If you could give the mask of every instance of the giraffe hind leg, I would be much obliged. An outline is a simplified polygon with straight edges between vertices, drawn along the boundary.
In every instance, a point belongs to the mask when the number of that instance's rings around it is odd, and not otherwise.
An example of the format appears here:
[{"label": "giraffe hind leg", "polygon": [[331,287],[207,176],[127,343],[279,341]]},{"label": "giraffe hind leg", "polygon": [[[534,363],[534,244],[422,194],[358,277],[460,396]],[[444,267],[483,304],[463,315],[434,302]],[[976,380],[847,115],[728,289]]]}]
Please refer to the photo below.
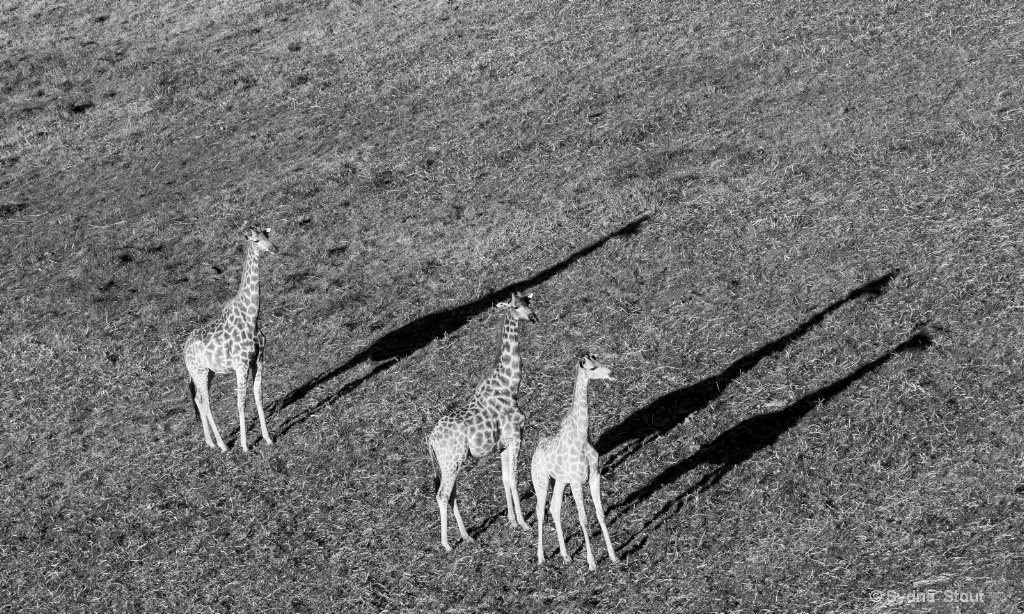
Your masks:
[{"label": "giraffe hind leg", "polygon": [[573,481],[570,485],[573,496],[577,507],[580,523],[584,538],[586,549],[589,569],[592,571],[596,570],[596,562],[592,550],[589,537],[589,522],[585,508],[582,487],[582,483]]},{"label": "giraffe hind leg", "polygon": [[550,509],[555,527],[556,535],[559,545],[560,555],[565,562],[569,562],[571,559],[565,545],[564,535],[561,522],[561,507],[566,483],[556,479],[552,493],[550,505]]},{"label": "giraffe hind leg", "polygon": [[247,365],[235,368],[236,378],[236,391],[239,421],[239,440],[243,451],[248,451],[245,418],[245,411],[248,371]]},{"label": "giraffe hind leg", "polygon": [[[213,375],[211,371],[190,368],[190,374],[192,378],[192,383],[196,391],[195,402],[202,423],[207,444],[211,447],[218,447],[223,451],[227,451],[227,447],[223,440],[215,423],[210,405],[209,386]],[[216,443],[211,438],[211,431]]]},{"label": "giraffe hind leg", "polygon": [[269,433],[262,403],[261,386],[261,381],[263,369],[263,355],[262,346],[258,349],[258,353],[252,365],[254,374],[253,381],[253,391],[257,412],[259,417],[262,436],[267,445],[272,445],[273,441]]},{"label": "giraffe hind leg", "polygon": [[196,395],[197,393],[195,384],[190,374],[188,385],[189,391],[189,398],[192,404],[194,411],[194,418],[197,422],[201,420],[199,408],[196,402]]},{"label": "giraffe hind leg", "polygon": [[469,535],[459,510],[455,486],[453,485],[451,496],[451,503],[453,512],[460,535],[463,540],[467,542],[474,542],[475,540]]},{"label": "giraffe hind leg", "polygon": [[433,433],[428,443],[437,465],[437,472],[439,477],[435,477],[435,482],[438,486],[435,495],[439,510],[441,529],[441,542],[446,551],[452,551],[448,538],[448,505],[452,506],[453,512],[460,535],[465,541],[470,542],[474,541],[467,532],[459,510],[455,488],[456,479],[467,452],[465,448],[458,449],[453,446],[444,446],[442,442],[436,440]]}]

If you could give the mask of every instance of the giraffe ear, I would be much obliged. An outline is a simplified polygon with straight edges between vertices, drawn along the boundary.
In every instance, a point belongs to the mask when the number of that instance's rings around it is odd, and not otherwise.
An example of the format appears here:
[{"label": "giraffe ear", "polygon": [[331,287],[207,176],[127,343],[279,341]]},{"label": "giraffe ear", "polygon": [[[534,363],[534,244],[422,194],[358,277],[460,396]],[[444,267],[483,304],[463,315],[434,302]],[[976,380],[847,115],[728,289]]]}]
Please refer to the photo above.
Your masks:
[{"label": "giraffe ear", "polygon": [[495,308],[499,310],[506,309],[510,308],[511,306],[510,302],[506,301],[503,301],[496,304]]},{"label": "giraffe ear", "polygon": [[271,228],[268,227],[264,229],[264,233],[268,238],[271,234]]},{"label": "giraffe ear", "polygon": [[526,293],[525,298],[528,300],[532,300],[534,295],[533,294],[532,292],[527,294]]}]

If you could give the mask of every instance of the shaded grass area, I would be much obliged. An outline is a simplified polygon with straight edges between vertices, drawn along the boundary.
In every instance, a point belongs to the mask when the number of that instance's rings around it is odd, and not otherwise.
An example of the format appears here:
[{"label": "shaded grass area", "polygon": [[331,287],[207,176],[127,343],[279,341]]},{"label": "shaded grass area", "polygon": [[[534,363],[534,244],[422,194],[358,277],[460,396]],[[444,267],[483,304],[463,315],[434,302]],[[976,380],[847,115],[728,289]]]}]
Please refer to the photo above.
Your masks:
[{"label": "shaded grass area", "polygon": [[[864,611],[926,607],[870,600],[871,590],[984,592],[982,604],[930,603],[928,611],[1020,612],[1022,560],[1021,272],[1022,123],[1020,21],[1013,3],[547,3],[251,3],[18,2],[0,8],[0,314],[0,433],[0,602],[15,611],[634,611]],[[536,568],[532,538],[504,527],[498,458],[473,463],[460,479],[464,516],[481,541],[442,554],[424,437],[439,415],[459,409],[491,361],[500,320],[488,307],[521,288],[533,291],[540,322],[523,334],[527,457],[541,432],[555,428],[570,400],[572,365],[582,351],[599,352],[620,381],[591,392],[592,439],[602,455],[603,492],[624,564],[586,574],[571,513],[565,521],[574,562]],[[180,348],[189,330],[217,314],[238,283],[243,252],[236,230],[250,220],[273,228],[283,254],[263,260],[263,328],[269,340],[264,388],[277,444],[221,455],[206,449],[188,406]],[[216,377],[211,400],[226,435],[233,432],[233,385]]]}]

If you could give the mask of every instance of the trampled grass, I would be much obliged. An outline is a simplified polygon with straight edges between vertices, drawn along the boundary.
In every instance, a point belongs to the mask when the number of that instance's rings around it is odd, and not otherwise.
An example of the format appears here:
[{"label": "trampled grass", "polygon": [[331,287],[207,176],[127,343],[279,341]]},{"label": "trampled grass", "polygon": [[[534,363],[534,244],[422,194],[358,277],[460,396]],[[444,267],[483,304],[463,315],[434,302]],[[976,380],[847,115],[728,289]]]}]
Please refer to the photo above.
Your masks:
[{"label": "trampled grass", "polygon": [[[1021,611],[1024,562],[1020,368],[1024,355],[1020,230],[1024,148],[1020,11],[1013,3],[551,3],[534,0],[502,3],[240,2],[12,2],[0,7],[0,365],[0,610],[46,612],[197,611]],[[490,308],[513,290],[532,290],[540,322],[523,328],[524,374],[520,402],[529,419],[518,475],[528,521],[534,521],[528,462],[539,433],[555,428],[570,400],[573,362],[584,350],[600,354],[619,380],[591,386],[592,439],[602,455],[603,493],[621,566],[596,549],[599,570],[588,574],[572,501],[562,510],[573,563],[536,566],[534,537],[506,527],[497,456],[470,463],[459,480],[463,513],[479,541],[442,552],[424,437],[440,415],[459,409],[493,358],[500,319]],[[272,227],[282,255],[262,260],[263,324],[269,343],[264,387],[275,445],[221,454],[206,447],[188,404],[181,346],[190,329],[215,316],[237,287],[242,255],[239,229],[249,221]],[[211,390],[218,423],[233,443],[237,433],[232,383],[218,376]],[[250,441],[258,433],[250,399]]]}]

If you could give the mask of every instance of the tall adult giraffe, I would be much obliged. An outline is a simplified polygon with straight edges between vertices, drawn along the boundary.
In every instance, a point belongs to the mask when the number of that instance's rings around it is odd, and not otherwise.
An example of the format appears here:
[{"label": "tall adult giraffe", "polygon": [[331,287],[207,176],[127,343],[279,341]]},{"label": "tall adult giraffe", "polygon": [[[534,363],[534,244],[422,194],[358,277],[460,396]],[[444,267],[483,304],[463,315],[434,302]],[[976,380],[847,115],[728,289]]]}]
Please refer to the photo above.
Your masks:
[{"label": "tall adult giraffe", "polygon": [[436,497],[441,519],[441,542],[446,550],[451,551],[447,532],[447,506],[451,504],[461,537],[466,541],[473,541],[466,530],[459,510],[454,486],[457,476],[468,454],[478,457],[489,454],[496,449],[501,449],[502,477],[510,525],[530,529],[523,516],[517,486],[516,466],[525,416],[519,409],[517,399],[521,376],[521,363],[518,327],[521,320],[536,322],[537,317],[528,304],[533,294],[523,295],[513,293],[510,300],[498,304],[497,308],[505,310],[506,315],[501,335],[501,348],[495,368],[477,385],[470,406],[458,417],[446,416],[441,418],[428,437],[428,445],[435,468]]}]

